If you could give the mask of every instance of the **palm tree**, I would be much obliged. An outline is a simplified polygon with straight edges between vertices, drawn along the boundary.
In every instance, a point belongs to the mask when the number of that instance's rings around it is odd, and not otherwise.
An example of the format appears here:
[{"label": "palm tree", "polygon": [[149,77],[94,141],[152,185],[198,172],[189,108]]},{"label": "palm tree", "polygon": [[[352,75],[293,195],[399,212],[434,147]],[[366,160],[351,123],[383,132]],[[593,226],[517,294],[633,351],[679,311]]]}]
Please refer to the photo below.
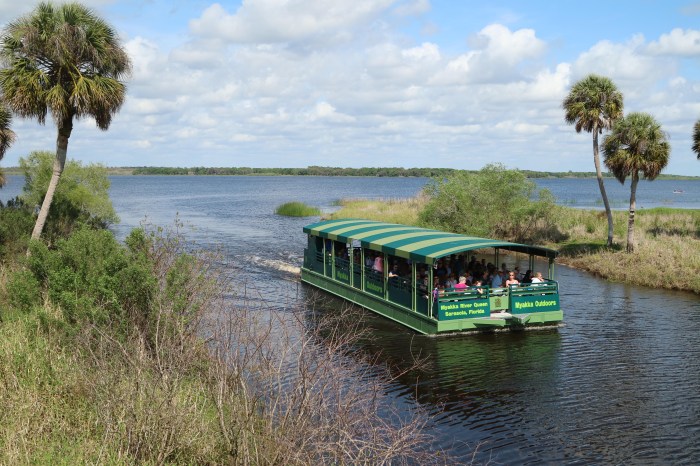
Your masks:
[{"label": "palm tree", "polygon": [[592,74],[574,84],[562,105],[565,111],[565,121],[569,124],[575,124],[576,133],[580,133],[583,130],[593,134],[593,149],[594,163],[599,186],[606,212],[608,224],[608,231],[607,246],[613,246],[613,222],[612,213],[605,189],[600,165],[598,136],[603,130],[610,129],[615,120],[619,119],[623,113],[623,97],[614,84],[609,78]]},{"label": "palm tree", "polygon": [[[16,136],[14,132],[10,129],[12,116],[11,112],[3,105],[0,105],[0,161],[3,158],[5,153],[13,143]],[[0,168],[0,188],[4,186],[5,182],[4,174]]]},{"label": "palm tree", "polygon": [[693,142],[692,149],[697,155],[697,157],[700,161],[700,120],[699,120],[695,123],[693,133]]},{"label": "palm tree", "polygon": [[113,28],[88,8],[78,3],[55,5],[42,2],[30,13],[6,25],[0,38],[0,59],[4,65],[0,72],[0,85],[5,103],[17,115],[24,118],[36,118],[42,125],[50,111],[57,128],[56,154],[52,176],[31,237],[40,238],[54,194],[65,164],[68,143],[73,127],[73,121],[82,117],[94,117],[98,129],[107,130],[115,113],[120,109],[126,95],[126,86],[119,80],[130,73],[130,61]]},{"label": "palm tree", "polygon": [[628,223],[627,246],[627,252],[633,252],[635,248],[634,233],[634,222],[636,202],[636,190],[640,175],[646,180],[654,180],[666,166],[669,160],[671,150],[667,135],[653,117],[647,113],[635,112],[628,115],[620,120],[614,125],[611,133],[603,140],[604,164],[622,184],[627,176],[631,176],[631,191]]}]

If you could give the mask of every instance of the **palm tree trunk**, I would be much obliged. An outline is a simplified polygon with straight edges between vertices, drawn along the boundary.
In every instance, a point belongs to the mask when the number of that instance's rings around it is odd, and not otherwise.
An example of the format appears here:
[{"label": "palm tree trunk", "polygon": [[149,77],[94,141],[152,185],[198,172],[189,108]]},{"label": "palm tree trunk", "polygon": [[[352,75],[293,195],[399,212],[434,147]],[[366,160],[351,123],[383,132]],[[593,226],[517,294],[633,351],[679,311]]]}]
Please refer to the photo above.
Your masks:
[{"label": "palm tree trunk", "polygon": [[54,162],[53,173],[33,230],[31,237],[33,239],[39,239],[42,233],[50,209],[54,194],[63,171],[65,164],[67,152],[68,140],[72,131],[72,116],[64,118],[58,132],[56,150],[56,158]]},{"label": "palm tree trunk", "polygon": [[635,170],[632,176],[631,187],[630,205],[629,212],[628,222],[627,243],[627,247],[626,249],[628,253],[634,252],[636,245],[634,239],[634,226],[636,203],[636,191],[639,178],[638,172]]},{"label": "palm tree trunk", "polygon": [[600,163],[598,139],[598,128],[596,124],[592,131],[593,135],[593,140],[594,162],[598,182],[606,213],[608,225],[608,231],[607,246],[609,247],[613,245],[613,218],[607,195],[605,189]]}]

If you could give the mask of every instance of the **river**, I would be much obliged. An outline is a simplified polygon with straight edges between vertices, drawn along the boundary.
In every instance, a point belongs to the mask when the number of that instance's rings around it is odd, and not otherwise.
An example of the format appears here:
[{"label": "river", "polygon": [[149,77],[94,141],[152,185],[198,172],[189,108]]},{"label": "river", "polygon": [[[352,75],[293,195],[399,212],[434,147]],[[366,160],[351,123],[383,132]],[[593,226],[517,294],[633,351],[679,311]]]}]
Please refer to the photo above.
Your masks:
[{"label": "river", "polygon": [[[561,266],[557,270],[566,325],[558,330],[439,338],[419,336],[387,320],[365,313],[373,338],[361,341],[364,350],[400,368],[411,364],[411,352],[428,358],[424,367],[398,378],[386,388],[399,407],[419,403],[435,416],[430,428],[436,438],[435,448],[443,449],[467,462],[476,448],[475,462],[501,464],[700,464],[700,298],[689,293],[654,290],[603,281],[580,271]],[[240,177],[174,177],[125,176],[112,178],[111,196],[122,222],[113,228],[120,239],[143,220],[160,225],[171,225],[176,216],[190,228],[187,235],[203,247],[221,247],[240,284],[261,290],[267,296],[280,296],[280,307],[292,297],[301,301],[310,290],[286,270],[300,264],[305,240],[301,227],[316,220],[275,216],[275,207],[295,199],[331,211],[339,198],[400,198],[415,195],[425,183],[425,179],[373,178]],[[638,199],[639,208],[659,206],[700,208],[700,181],[658,181],[640,184]],[[536,182],[552,190],[561,204],[599,208],[596,180],[550,179]],[[625,208],[629,187],[607,182],[613,207]],[[12,184],[0,193],[2,201],[10,197],[22,179],[11,177]],[[327,306],[330,313],[343,305],[332,298]]]}]

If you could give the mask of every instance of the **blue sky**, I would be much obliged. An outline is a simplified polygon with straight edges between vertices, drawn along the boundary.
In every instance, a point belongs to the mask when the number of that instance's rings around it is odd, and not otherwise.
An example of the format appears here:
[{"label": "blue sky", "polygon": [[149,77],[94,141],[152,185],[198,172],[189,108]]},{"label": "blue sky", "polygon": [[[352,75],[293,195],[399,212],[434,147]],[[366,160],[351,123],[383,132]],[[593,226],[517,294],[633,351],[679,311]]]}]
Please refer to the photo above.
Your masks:
[{"label": "blue sky", "polygon": [[[378,166],[478,168],[497,161],[509,167],[553,171],[593,171],[590,134],[578,134],[564,122],[561,102],[573,83],[592,72],[611,77],[625,97],[625,110],[650,112],[669,135],[673,153],[666,173],[700,176],[700,163],[690,149],[693,125],[700,117],[700,3],[684,1],[591,1],[587,2],[402,0],[259,0],[211,2],[203,0],[85,0],[117,29],[135,65],[126,102],[107,133],[97,130],[91,120],[79,121],[69,142],[69,157],[114,166],[214,166],[303,167],[310,165],[351,167]],[[2,160],[3,166],[16,166],[19,158],[34,150],[53,150],[56,132],[50,122],[43,127],[30,120],[14,120],[19,139]],[[0,24],[30,11],[37,3],[0,0]]]}]

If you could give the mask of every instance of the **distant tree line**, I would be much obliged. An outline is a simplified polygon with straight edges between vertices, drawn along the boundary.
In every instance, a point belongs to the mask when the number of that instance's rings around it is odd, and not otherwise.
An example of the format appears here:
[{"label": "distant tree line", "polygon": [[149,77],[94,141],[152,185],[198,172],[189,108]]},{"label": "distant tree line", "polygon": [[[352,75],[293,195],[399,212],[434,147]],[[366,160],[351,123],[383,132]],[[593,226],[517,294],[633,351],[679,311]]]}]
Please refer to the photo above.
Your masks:
[{"label": "distant tree line", "polygon": [[[446,177],[457,172],[477,173],[479,170],[461,170],[449,168],[412,168],[390,167],[373,167],[351,168],[310,166],[306,168],[262,168],[240,167],[137,167],[131,168],[131,174],[136,175],[247,175],[260,176],[264,175],[275,176],[347,176],[370,177],[424,177],[429,178]],[[528,178],[591,178],[596,176],[596,172],[552,172],[525,170],[518,170]],[[674,175],[661,175],[658,179],[680,179],[697,178],[693,177]],[[124,168],[112,168],[115,174],[124,174],[130,169]],[[613,178],[612,173],[604,172],[603,177],[608,178]],[[14,174],[9,168],[7,174]]]},{"label": "distant tree line", "polygon": [[437,177],[446,176],[456,171],[455,169],[445,168],[412,168],[390,167],[374,167],[352,168],[310,166],[306,168],[262,168],[240,167],[194,167],[190,168],[174,167],[137,167],[133,169],[133,175],[261,175],[294,176],[336,176],[391,177]]}]

